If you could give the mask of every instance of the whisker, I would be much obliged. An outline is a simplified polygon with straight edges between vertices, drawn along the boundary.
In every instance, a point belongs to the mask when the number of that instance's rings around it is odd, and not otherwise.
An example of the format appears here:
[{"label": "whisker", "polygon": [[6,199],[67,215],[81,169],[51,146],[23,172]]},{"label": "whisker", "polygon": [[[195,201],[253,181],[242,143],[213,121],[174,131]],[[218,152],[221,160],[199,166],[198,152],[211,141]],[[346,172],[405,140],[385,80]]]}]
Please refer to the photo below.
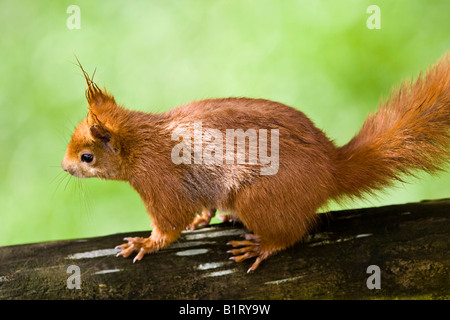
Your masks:
[{"label": "whisker", "polygon": [[59,176],[58,181],[56,188],[55,187],[55,192],[58,188],[59,190],[59,188],[66,178],[67,180],[69,176],[70,175],[59,174],[60,178]]},{"label": "whisker", "polygon": [[69,178],[64,188],[64,191],[66,191],[67,187],[73,176],[71,175],[69,175]]},{"label": "whisker", "polygon": [[58,178],[61,178],[61,175],[65,172],[63,171],[62,171],[57,174],[56,175],[49,183],[49,184],[53,184]]},{"label": "whisker", "polygon": [[50,184],[55,184],[56,182],[56,186],[54,190],[52,195],[52,199],[55,199],[57,193],[60,188],[61,184],[67,179],[69,180],[67,182],[71,179],[67,177],[71,176],[70,175],[63,171],[60,171],[50,182]]},{"label": "whisker", "polygon": [[91,225],[95,228],[95,225],[92,213],[92,209],[86,190],[86,185],[83,180],[84,179],[77,179],[78,193],[79,191],[80,206],[82,202],[83,206],[84,204],[84,210],[82,211],[86,212],[89,223]]}]

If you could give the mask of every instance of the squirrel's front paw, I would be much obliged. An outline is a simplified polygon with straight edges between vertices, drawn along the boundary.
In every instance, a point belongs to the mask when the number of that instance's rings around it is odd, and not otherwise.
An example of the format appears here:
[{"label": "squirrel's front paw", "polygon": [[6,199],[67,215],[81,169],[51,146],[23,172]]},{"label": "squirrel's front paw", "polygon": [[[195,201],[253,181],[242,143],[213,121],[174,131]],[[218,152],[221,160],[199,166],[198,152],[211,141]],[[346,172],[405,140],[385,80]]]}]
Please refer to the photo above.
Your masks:
[{"label": "squirrel's front paw", "polygon": [[212,209],[208,210],[203,210],[201,215],[197,216],[192,223],[188,226],[187,230],[196,230],[196,229],[208,226],[211,220],[215,215],[216,211],[216,209]]},{"label": "squirrel's front paw", "polygon": [[122,250],[115,256],[122,256],[126,259],[133,251],[139,251],[133,260],[133,263],[142,259],[145,254],[155,252],[161,249],[156,244],[151,238],[135,237],[128,237],[123,239],[128,242],[121,245],[115,247]]}]

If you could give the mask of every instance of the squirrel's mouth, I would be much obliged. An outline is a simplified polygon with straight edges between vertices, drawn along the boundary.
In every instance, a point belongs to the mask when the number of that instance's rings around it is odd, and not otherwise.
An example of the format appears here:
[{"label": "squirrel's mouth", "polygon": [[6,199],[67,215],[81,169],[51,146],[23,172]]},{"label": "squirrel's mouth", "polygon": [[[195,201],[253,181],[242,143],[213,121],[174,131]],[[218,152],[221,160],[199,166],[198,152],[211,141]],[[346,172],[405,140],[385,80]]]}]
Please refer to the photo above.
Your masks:
[{"label": "squirrel's mouth", "polygon": [[91,175],[86,174],[81,170],[74,165],[68,165],[63,161],[61,165],[62,169],[66,172],[67,172],[71,175],[78,178],[85,178],[97,176],[95,174]]},{"label": "squirrel's mouth", "polygon": [[81,168],[76,165],[77,164],[68,165],[63,161],[64,162],[60,165],[64,171],[77,178],[93,178],[106,179],[110,178],[108,176],[104,176],[95,168]]},{"label": "squirrel's mouth", "polygon": [[62,165],[62,169],[67,172],[71,175],[78,178],[84,178],[87,176],[85,176],[78,170],[75,169],[77,168],[69,167]]}]

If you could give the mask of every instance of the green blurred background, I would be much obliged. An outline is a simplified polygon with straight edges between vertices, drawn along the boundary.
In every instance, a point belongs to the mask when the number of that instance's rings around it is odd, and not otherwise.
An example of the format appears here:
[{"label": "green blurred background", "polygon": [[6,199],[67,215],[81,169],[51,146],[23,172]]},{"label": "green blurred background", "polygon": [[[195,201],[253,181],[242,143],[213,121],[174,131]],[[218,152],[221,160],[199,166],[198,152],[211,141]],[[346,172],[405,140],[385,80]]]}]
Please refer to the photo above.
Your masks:
[{"label": "green blurred background", "polygon": [[[338,144],[344,144],[358,131],[368,113],[375,110],[380,98],[388,96],[391,86],[399,84],[402,79],[413,77],[449,50],[450,38],[449,1],[379,1],[345,0],[321,1],[205,0],[125,1],[8,1],[0,0],[0,245],[85,237],[148,229],[150,222],[139,197],[127,183],[69,178],[59,167],[74,127],[86,115],[85,82],[75,60],[75,54],[90,74],[97,68],[95,80],[114,94],[118,102],[130,108],[147,111],[160,112],[197,99],[234,96],[260,97],[282,102],[302,110]],[[444,173],[438,177],[422,176],[408,185],[400,184],[378,197],[364,201],[348,203],[347,208],[409,202],[449,197],[450,173]],[[367,6],[377,4],[381,10],[381,30],[369,30],[366,26]],[[69,30],[66,25],[68,5],[77,4],[81,11],[81,29]],[[332,204],[330,209],[339,209],[338,205]]]}]

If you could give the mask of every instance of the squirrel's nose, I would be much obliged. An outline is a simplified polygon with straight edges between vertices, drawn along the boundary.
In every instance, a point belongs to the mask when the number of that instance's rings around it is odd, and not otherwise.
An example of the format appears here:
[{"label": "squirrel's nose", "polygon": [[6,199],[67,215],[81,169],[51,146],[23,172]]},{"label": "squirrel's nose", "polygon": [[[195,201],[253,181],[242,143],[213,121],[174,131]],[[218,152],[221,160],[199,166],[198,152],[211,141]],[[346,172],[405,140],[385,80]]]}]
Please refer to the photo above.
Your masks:
[{"label": "squirrel's nose", "polygon": [[67,172],[68,172],[68,166],[66,165],[64,161],[61,163],[61,165],[62,169]]}]

